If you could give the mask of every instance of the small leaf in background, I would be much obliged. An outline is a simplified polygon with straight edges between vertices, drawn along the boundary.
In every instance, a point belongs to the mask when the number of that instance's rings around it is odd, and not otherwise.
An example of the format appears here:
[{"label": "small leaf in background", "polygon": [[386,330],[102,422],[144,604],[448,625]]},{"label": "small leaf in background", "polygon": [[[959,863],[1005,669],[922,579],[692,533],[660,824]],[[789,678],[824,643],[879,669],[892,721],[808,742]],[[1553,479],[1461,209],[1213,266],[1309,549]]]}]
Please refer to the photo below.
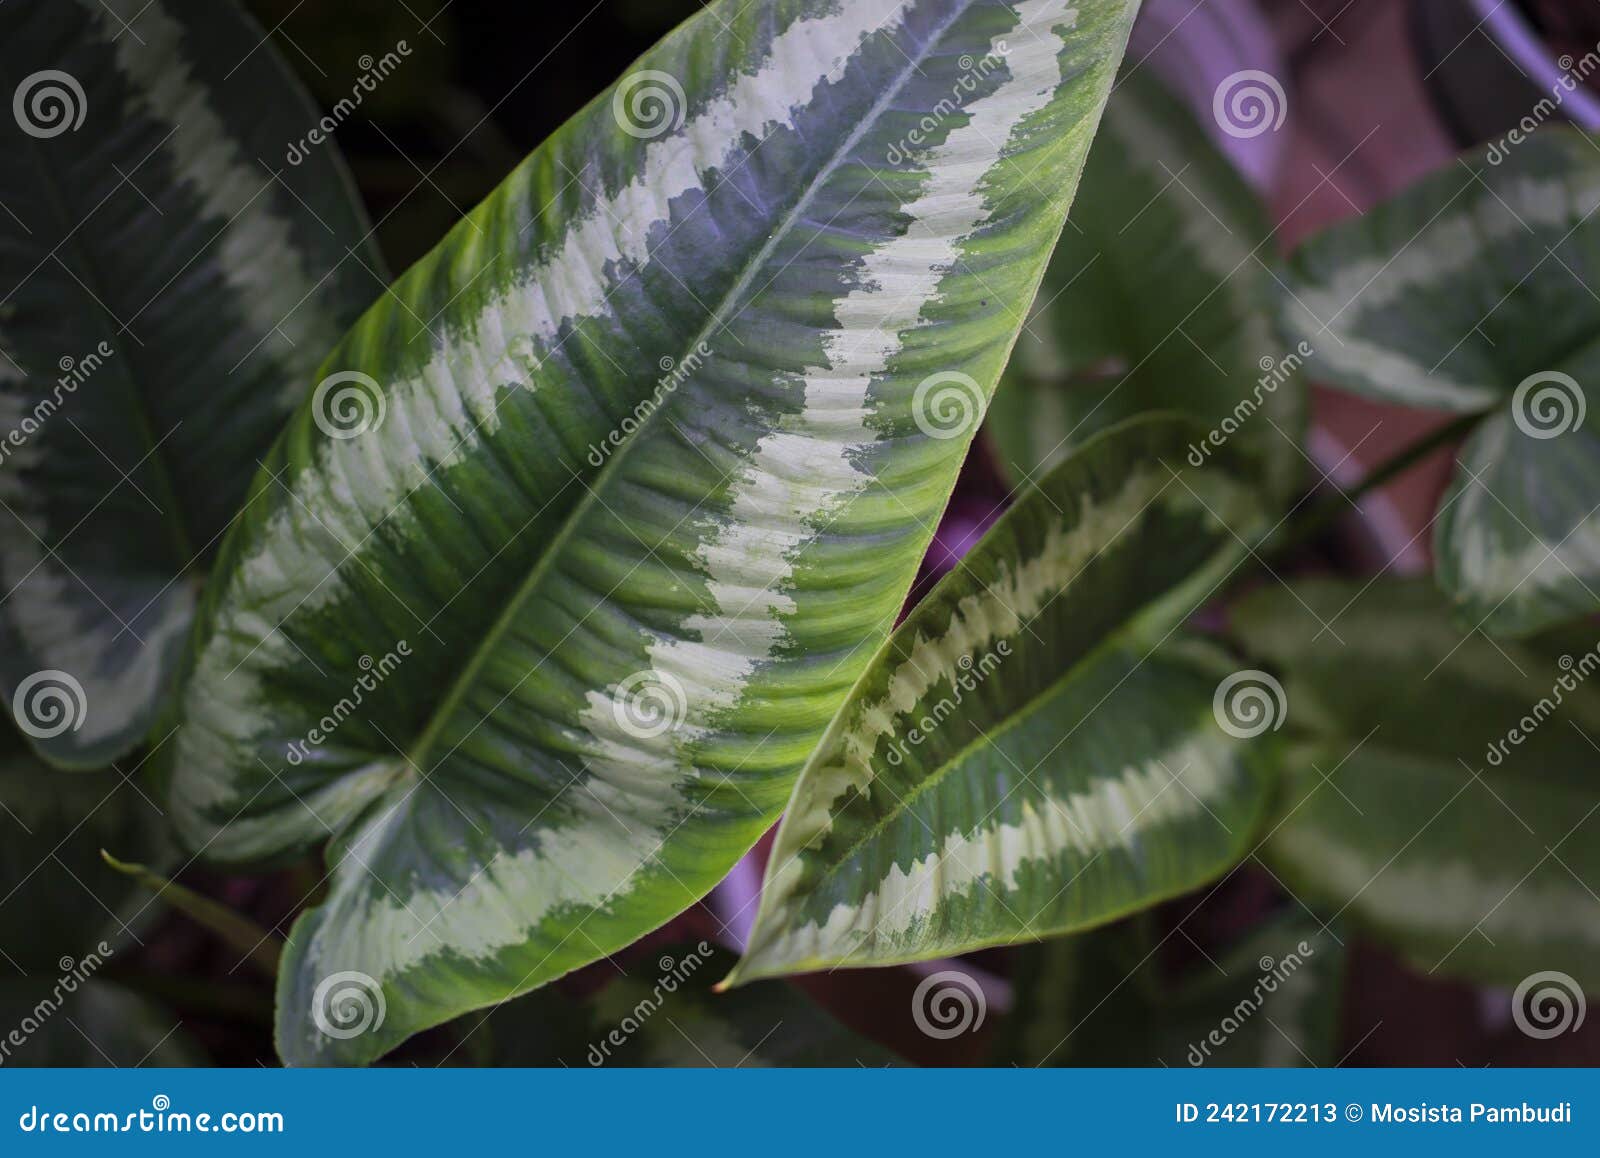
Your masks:
[{"label": "small leaf in background", "polygon": [[1280,671],[1304,742],[1281,750],[1287,784],[1264,856],[1296,896],[1396,947],[1422,972],[1510,985],[1543,970],[1560,970],[1589,990],[1600,990],[1600,902],[1586,882],[1600,880],[1600,776],[1600,631],[1576,627],[1513,644],[1498,643],[1453,623],[1447,602],[1426,580],[1362,583],[1325,580],[1256,593],[1234,612],[1234,633],[1244,650]]},{"label": "small leaf in background", "polygon": [[760,1068],[824,1066],[881,1066],[899,1063],[888,1050],[850,1032],[792,984],[776,981],[717,996],[712,985],[733,965],[734,953],[702,943],[669,945],[629,965],[627,974],[610,981],[584,1005],[552,988],[531,994],[485,1014],[470,1014],[455,1024],[467,1042],[486,1023],[495,1065],[507,1066]]},{"label": "small leaf in background", "polygon": [[195,602],[198,579],[282,423],[316,382],[315,369],[359,311],[381,293],[385,277],[333,144],[324,142],[292,166],[284,154],[321,116],[250,20],[228,0],[72,0],[0,6],[0,66],[18,84],[12,116],[0,117],[0,147],[11,158],[0,176],[0,452],[0,690],[28,741],[50,762],[69,768],[101,768],[141,742],[172,685]]},{"label": "small leaf in background", "polygon": [[[346,377],[294,416],[226,543],[198,621],[180,733],[161,750],[181,834],[219,862],[256,861],[328,845],[328,898],[293,927],[280,974],[278,1047],[291,1064],[369,1062],[417,1031],[530,990],[635,940],[702,897],[775,820],[801,765],[900,608],[1063,222],[1137,5],[1130,0],[1038,0],[980,4],[855,0],[847,4],[716,1],[673,33],[539,148],[355,326],[323,369]],[[330,1034],[313,1019],[318,990],[334,977],[357,982],[356,1034]]]},{"label": "small leaf in background", "polygon": [[1214,700],[1236,667],[1220,648],[1174,632],[1236,568],[1246,543],[1266,527],[1254,477],[1229,456],[1198,470],[1185,462],[1185,448],[1201,429],[1193,423],[1159,418],[1131,422],[1090,441],[1024,496],[907,619],[864,676],[801,777],[774,847],[757,922],[735,980],[834,966],[914,961],[1094,926],[1197,886],[1231,867],[1249,848],[1269,790],[1250,746],[1259,742],[1215,713]]},{"label": "small leaf in background", "polygon": [[1160,967],[1158,953],[1138,940],[1126,927],[1055,940],[1020,951],[1013,1016],[1017,1031],[1012,1061],[1019,1065],[1276,1067],[1327,1066],[1339,1061],[1340,1012],[1346,964],[1342,933],[1297,912],[1274,917],[1216,958],[1204,955],[1183,977],[1172,978]]},{"label": "small leaf in background", "polygon": [[1294,256],[1281,306],[1288,340],[1313,345],[1312,373],[1321,381],[1402,405],[1484,417],[1459,454],[1455,480],[1441,505],[1434,533],[1438,578],[1464,623],[1498,636],[1522,636],[1600,609],[1600,301],[1586,288],[1600,273],[1600,156],[1593,141],[1574,130],[1546,127],[1505,154],[1497,148],[1462,159],[1371,211],[1311,239]]},{"label": "small leaf in background", "polygon": [[1292,494],[1307,461],[1298,445],[1306,422],[1306,387],[1298,371],[1304,355],[1284,346],[1274,331],[1268,264],[1273,258],[1267,216],[1256,195],[1211,143],[1188,109],[1142,66],[1118,79],[1069,220],[988,419],[988,431],[1012,480],[1035,479],[1094,434],[1132,416],[1156,410],[1180,411],[1205,424],[1198,451],[1205,456],[1215,449],[1205,435],[1254,447],[1267,461],[1269,485],[1279,498]]}]

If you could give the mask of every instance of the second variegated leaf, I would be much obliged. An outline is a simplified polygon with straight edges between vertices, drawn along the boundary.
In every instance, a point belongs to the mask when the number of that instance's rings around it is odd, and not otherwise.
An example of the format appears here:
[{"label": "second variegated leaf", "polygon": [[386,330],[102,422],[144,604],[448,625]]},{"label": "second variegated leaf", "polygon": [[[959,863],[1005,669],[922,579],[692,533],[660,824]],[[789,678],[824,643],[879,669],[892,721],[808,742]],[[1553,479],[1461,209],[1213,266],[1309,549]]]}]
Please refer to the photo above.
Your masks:
[{"label": "second variegated leaf", "polygon": [[1249,740],[1220,725],[1212,705],[1234,668],[1223,651],[1198,638],[1174,637],[1177,625],[1223,584],[1265,522],[1253,476],[1228,457],[1200,470],[1183,462],[1195,425],[1164,417],[1118,427],[1087,444],[1020,501],[902,625],[862,678],[800,779],[773,851],[759,915],[736,980],[815,969],[919,960],[1094,926],[1192,888],[1227,869],[1242,855],[1266,802]]}]

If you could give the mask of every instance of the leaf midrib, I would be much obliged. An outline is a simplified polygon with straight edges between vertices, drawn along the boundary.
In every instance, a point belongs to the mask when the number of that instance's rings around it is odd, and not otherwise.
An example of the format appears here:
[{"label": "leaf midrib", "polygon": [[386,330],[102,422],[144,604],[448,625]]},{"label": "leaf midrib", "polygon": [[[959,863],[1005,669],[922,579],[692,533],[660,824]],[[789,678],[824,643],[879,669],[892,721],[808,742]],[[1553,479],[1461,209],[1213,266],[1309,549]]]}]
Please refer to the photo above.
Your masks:
[{"label": "leaf midrib", "polygon": [[[480,672],[564,548],[596,503],[610,475],[618,472],[646,431],[657,429],[664,406],[651,411],[615,451],[593,479],[549,545],[451,685],[409,753],[402,757],[408,766],[430,774],[424,762]],[[855,127],[849,131],[778,226],[751,258],[684,349],[693,352],[736,312],[734,308],[781,243],[805,217],[805,210],[862,139],[870,132],[913,76],[921,73],[921,63],[932,58],[948,32],[969,12],[975,0],[966,0],[930,33],[923,49],[907,59],[907,63]]]}]

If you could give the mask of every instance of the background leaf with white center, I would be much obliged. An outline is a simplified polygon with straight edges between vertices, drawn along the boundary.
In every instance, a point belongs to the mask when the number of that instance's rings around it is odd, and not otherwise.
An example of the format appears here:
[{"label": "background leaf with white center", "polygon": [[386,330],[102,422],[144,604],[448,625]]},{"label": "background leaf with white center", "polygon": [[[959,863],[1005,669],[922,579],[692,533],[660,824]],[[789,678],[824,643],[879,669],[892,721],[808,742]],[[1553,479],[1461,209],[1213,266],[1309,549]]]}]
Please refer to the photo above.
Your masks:
[{"label": "background leaf with white center", "polygon": [[1294,256],[1283,303],[1286,338],[1313,346],[1312,372],[1320,379],[1391,403],[1485,416],[1459,455],[1456,477],[1434,530],[1439,580],[1465,622],[1497,635],[1521,636],[1600,608],[1600,230],[1600,156],[1594,143],[1572,129],[1539,131],[1496,164],[1494,152],[1454,163],[1372,211],[1312,239]]},{"label": "background leaf with white center", "polygon": [[[278,1047],[290,1063],[370,1061],[415,1031],[517,995],[631,942],[705,894],[776,818],[796,774],[859,671],[891,627],[1057,237],[1136,7],[1132,0],[718,0],[645,55],[634,74],[563,126],[360,321],[324,369],[375,381],[363,434],[332,438],[303,407],[271,453],[205,597],[179,735],[165,747],[179,829],[214,859],[273,858],[331,840],[328,899],[293,928],[279,985]],[[385,1018],[359,1037],[321,1033],[312,1014],[319,984],[345,974],[364,974],[385,1000]],[[966,387],[969,421],[951,430],[922,385]],[[644,124],[632,96],[642,77],[674,106]]]},{"label": "background leaf with white center", "polygon": [[[495,1063],[502,1066],[689,1067],[745,1068],[827,1066],[882,1066],[900,1063],[889,1050],[851,1032],[790,983],[774,982],[713,996],[712,984],[733,966],[733,953],[700,944],[668,946],[643,957],[581,1006],[577,997],[551,988],[523,997],[488,1014],[487,1030]],[[474,1013],[458,1023],[469,1040],[486,1015]]]},{"label": "background leaf with white center", "polygon": [[1068,223],[988,419],[988,429],[1012,480],[1036,478],[1097,432],[1135,415],[1155,410],[1179,411],[1261,450],[1273,491],[1281,497],[1293,491],[1305,461],[1296,444],[1305,426],[1305,385],[1271,325],[1273,298],[1264,262],[1273,260],[1267,216],[1252,190],[1213,146],[1187,109],[1143,67],[1118,80]]},{"label": "background leaf with white center", "polygon": [[1253,595],[1235,613],[1235,634],[1246,651],[1281,672],[1295,723],[1309,738],[1283,750],[1287,789],[1265,856],[1293,892],[1327,913],[1343,916],[1399,949],[1422,970],[1511,985],[1537,970],[1563,970],[1592,990],[1600,989],[1600,774],[1600,634],[1576,627],[1505,646],[1453,624],[1447,603],[1426,581],[1356,584],[1322,580]]},{"label": "background leaf with white center", "polygon": [[1059,939],[1023,950],[1015,978],[1015,1044],[1007,1060],[1021,1065],[1298,1067],[1331,1065],[1339,1061],[1339,1020],[1347,956],[1338,930],[1323,928],[1308,915],[1297,911],[1276,915],[1226,951],[1203,954],[1175,979],[1159,954],[1126,927]]},{"label": "background leaf with white center", "polygon": [[736,980],[823,968],[920,960],[1098,925],[1201,884],[1241,858],[1265,805],[1266,786],[1246,743],[1224,732],[1213,715],[1213,693],[1236,666],[1210,643],[1172,633],[1234,570],[1247,542],[1265,528],[1255,478],[1229,458],[1201,470],[1186,465],[1185,448],[1201,428],[1170,417],[1133,421],[1086,444],[1013,507],[900,627],[858,684],[798,783],[772,853],[760,911]]},{"label": "background leaf with white center", "polygon": [[0,122],[0,147],[13,160],[0,176],[0,448],[0,689],[35,748],[53,763],[78,769],[104,766],[143,739],[178,667],[202,568],[283,422],[312,386],[315,367],[383,285],[383,274],[333,145],[321,145],[298,166],[284,166],[285,149],[320,116],[255,25],[228,0],[63,0],[0,5],[0,74],[19,100]]}]

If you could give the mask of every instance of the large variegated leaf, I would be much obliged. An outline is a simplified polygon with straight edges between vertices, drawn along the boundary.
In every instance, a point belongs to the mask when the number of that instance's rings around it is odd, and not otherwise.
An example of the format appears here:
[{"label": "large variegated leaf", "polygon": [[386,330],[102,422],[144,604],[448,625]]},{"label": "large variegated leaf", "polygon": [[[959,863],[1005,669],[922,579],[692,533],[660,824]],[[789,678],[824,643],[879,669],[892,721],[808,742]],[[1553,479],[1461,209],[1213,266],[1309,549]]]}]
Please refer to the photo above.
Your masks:
[{"label": "large variegated leaf", "polygon": [[1511,984],[1541,970],[1560,970],[1600,990],[1600,842],[1600,633],[1580,628],[1504,646],[1452,624],[1447,603],[1425,581],[1358,584],[1326,581],[1257,594],[1236,615],[1236,632],[1249,652],[1282,671],[1292,721],[1309,739],[1284,751],[1289,787],[1266,855],[1290,889],[1329,914],[1341,914],[1396,946],[1424,970]]},{"label": "large variegated leaf", "polygon": [[[703,895],[770,824],[839,701],[891,626],[1058,234],[1134,12],[1133,0],[718,0],[643,57],[637,69],[557,132],[354,327],[323,372],[367,375],[365,431],[347,439],[319,433],[315,400],[291,420],[227,545],[198,628],[180,735],[169,745],[178,825],[210,857],[249,861],[331,841],[328,899],[293,928],[280,981],[279,1049],[291,1063],[369,1060],[417,1030],[532,988],[633,940]],[[326,978],[363,973],[386,1000],[386,1019],[359,1038],[322,1033],[313,1012]]]},{"label": "large variegated leaf", "polygon": [[1283,304],[1288,338],[1314,347],[1313,371],[1323,380],[1390,402],[1469,414],[1485,417],[1460,454],[1456,477],[1434,531],[1439,579],[1465,621],[1498,635],[1523,635],[1600,608],[1600,304],[1589,289],[1600,277],[1600,155],[1594,142],[1573,130],[1541,131],[1503,157],[1492,151],[1449,166],[1387,203],[1312,240],[1295,256]]},{"label": "large variegated leaf", "polygon": [[1346,954],[1337,932],[1324,928],[1303,913],[1295,912],[1273,918],[1225,953],[1206,954],[1185,978],[1171,979],[1161,967],[1161,953],[1118,930],[1053,941],[1027,949],[1016,973],[1011,1056],[1004,1059],[1022,1065],[1301,1067],[1337,1063]]},{"label": "large variegated leaf", "polygon": [[330,348],[381,287],[366,225],[331,143],[314,149],[299,166],[284,165],[285,152],[319,117],[256,25],[226,0],[13,0],[0,6],[0,65],[12,103],[0,131],[0,477],[0,687],[19,724],[46,759],[68,767],[101,767],[140,741],[172,682],[197,596],[197,570],[243,501],[249,479]]},{"label": "large variegated leaf", "polygon": [[1188,889],[1221,872],[1242,856],[1266,801],[1246,743],[1222,731],[1213,715],[1214,692],[1234,668],[1223,653],[1198,639],[1167,641],[1177,623],[1215,590],[1264,522],[1253,479],[1216,465],[1196,471],[1183,460],[1194,425],[1160,417],[1132,422],[1088,443],[1009,511],[901,627],[868,669],[800,778],[772,854],[758,918],[736,978],[922,959],[1093,926]]},{"label": "large variegated leaf", "polygon": [[1265,263],[1272,260],[1267,217],[1252,190],[1213,146],[1187,109],[1144,68],[1121,78],[1111,97],[1069,221],[987,422],[1001,458],[1014,479],[1037,477],[1093,434],[1133,415],[1161,409],[1185,412],[1205,423],[1196,454],[1212,452],[1205,435],[1248,443],[1263,451],[1274,492],[1291,491],[1306,461],[1296,444],[1304,425],[1306,404],[1297,351],[1281,350],[1271,322],[1273,297]]},{"label": "large variegated leaf", "polygon": [[888,1050],[851,1032],[793,986],[779,981],[714,996],[711,987],[733,964],[731,953],[701,943],[660,949],[615,978],[586,1003],[552,988],[513,1001],[489,1014],[470,1014],[460,1022],[466,1045],[484,1034],[493,1063],[502,1066],[759,1068],[821,1066],[885,1066],[899,1060]]}]

